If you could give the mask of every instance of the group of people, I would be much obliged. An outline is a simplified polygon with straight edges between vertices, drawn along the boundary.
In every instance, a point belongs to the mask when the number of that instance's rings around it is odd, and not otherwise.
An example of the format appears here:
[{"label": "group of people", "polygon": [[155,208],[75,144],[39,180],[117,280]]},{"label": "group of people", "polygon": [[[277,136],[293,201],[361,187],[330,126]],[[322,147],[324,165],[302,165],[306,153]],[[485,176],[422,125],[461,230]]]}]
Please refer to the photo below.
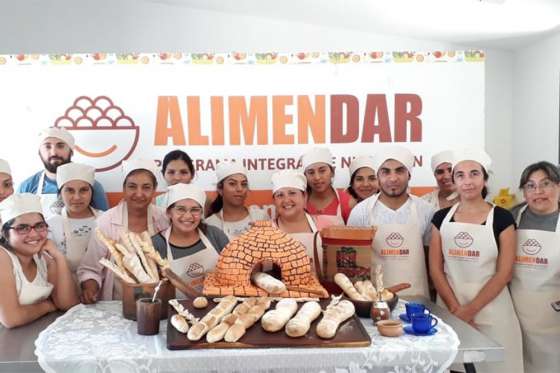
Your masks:
[{"label": "group of people", "polygon": [[[301,243],[312,258],[314,232],[331,225],[377,226],[373,247],[374,262],[383,264],[386,284],[407,282],[413,285],[402,294],[430,296],[430,279],[437,294],[437,301],[455,315],[505,346],[505,362],[476,365],[479,372],[548,372],[560,363],[560,356],[554,350],[560,340],[560,315],[549,305],[560,299],[560,222],[558,218],[560,191],[560,171],[555,165],[543,161],[528,166],[522,174],[519,186],[526,202],[510,211],[487,203],[486,198],[491,159],[483,150],[470,149],[441,152],[433,156],[431,165],[438,187],[421,198],[409,193],[409,183],[413,171],[414,155],[402,146],[387,147],[372,156],[357,156],[350,165],[350,184],[346,190],[336,190],[332,184],[335,173],[332,154],[327,148],[312,148],[301,156],[301,170],[284,170],[271,175],[274,216],[246,204],[249,188],[249,174],[239,163],[222,161],[216,168],[217,197],[210,203],[203,189],[191,182],[195,176],[193,161],[184,151],[176,150],[166,154],[159,171],[154,160],[136,159],[123,161],[123,199],[109,210],[103,187],[96,181],[93,167],[71,161],[75,139],[66,129],[50,127],[41,132],[39,150],[44,169],[23,182],[15,195],[8,162],[0,159],[0,212],[1,220],[0,279],[7,295],[0,297],[0,322],[7,327],[23,325],[51,311],[67,309],[80,302],[91,303],[101,300],[121,299],[121,285],[98,261],[111,255],[93,233],[97,227],[108,238],[118,241],[122,232],[149,232],[154,246],[163,257],[169,259],[172,269],[195,287],[201,287],[205,271],[213,270],[223,248],[258,220],[268,220]],[[168,184],[166,192],[156,197],[158,172]]]}]

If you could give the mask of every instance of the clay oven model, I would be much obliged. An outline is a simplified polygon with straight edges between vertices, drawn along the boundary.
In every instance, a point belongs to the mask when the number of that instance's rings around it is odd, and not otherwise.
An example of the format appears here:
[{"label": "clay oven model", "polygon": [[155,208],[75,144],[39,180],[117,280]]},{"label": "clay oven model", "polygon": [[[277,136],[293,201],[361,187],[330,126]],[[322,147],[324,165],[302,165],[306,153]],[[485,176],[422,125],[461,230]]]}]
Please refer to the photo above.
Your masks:
[{"label": "clay oven model", "polygon": [[321,297],[328,297],[328,293],[321,285],[315,274],[311,270],[311,261],[303,245],[275,227],[269,221],[257,221],[252,228],[228,244],[222,251],[214,272],[206,275],[203,292],[205,295],[216,296],[234,295],[239,296],[267,296],[266,292],[252,284],[250,277],[255,268],[259,268],[262,263],[272,263],[280,269],[281,281],[289,288],[299,288],[300,291],[290,290],[285,291],[278,295],[284,297],[317,297],[317,294],[312,294],[303,290],[311,289],[322,293]]}]

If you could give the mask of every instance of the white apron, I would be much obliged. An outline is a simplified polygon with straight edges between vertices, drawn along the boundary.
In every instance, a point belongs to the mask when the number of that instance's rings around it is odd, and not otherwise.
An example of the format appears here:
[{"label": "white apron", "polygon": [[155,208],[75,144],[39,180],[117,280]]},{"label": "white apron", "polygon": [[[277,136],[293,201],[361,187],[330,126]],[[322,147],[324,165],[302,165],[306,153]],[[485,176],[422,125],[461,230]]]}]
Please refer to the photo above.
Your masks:
[{"label": "white apron", "polygon": [[[200,239],[206,248],[194,254],[177,259],[173,259],[171,248],[169,242],[172,227],[169,227],[163,234],[167,247],[167,258],[170,262],[171,269],[184,280],[197,290],[202,291],[204,278],[206,273],[211,271],[214,269],[219,258],[219,255],[214,247],[199,228],[198,231]],[[186,296],[186,295],[178,291],[181,295]]]},{"label": "white apron", "polygon": [[[311,258],[311,266],[315,273],[321,273],[321,268],[315,270],[314,251],[314,237],[317,230],[316,224],[311,216],[307,213],[305,213],[306,218],[312,232],[291,233],[287,233],[290,237],[300,242],[304,246],[306,250],[306,254]],[[318,262],[320,266],[323,266],[323,251],[321,239],[319,234],[317,241]],[[276,220],[276,224],[278,227],[278,223]]]},{"label": "white apron", "polygon": [[[63,225],[64,237],[66,244],[66,258],[73,276],[75,276],[76,270],[80,262],[86,251],[89,242],[90,236],[77,237],[72,234],[72,230],[66,209],[64,207],[61,212]],[[99,214],[97,210],[90,207],[90,210],[96,218]]]},{"label": "white apron", "polygon": [[419,295],[429,299],[429,291],[425,260],[425,254],[422,237],[419,227],[416,205],[412,200],[410,215],[407,224],[376,224],[373,218],[373,209],[378,201],[379,193],[372,197],[369,207],[369,224],[378,227],[373,242],[373,264],[383,264],[384,286],[390,286],[404,282],[412,284],[410,288],[400,292],[402,296]]},{"label": "white apron", "polygon": [[[557,371],[560,366],[560,354],[558,350],[560,343],[560,312],[556,312],[550,305],[551,302],[560,300],[560,218],[558,220],[555,232],[527,229],[517,229],[517,235],[518,239],[516,259],[512,281],[510,287],[515,307],[523,332],[524,358],[526,373],[541,373]],[[528,206],[526,206],[519,211],[517,218],[517,224],[519,224],[521,216]]]},{"label": "white apron", "polygon": [[[217,226],[225,233],[229,240],[232,240],[242,234],[251,227],[248,224],[240,229],[236,224],[238,222],[228,222],[224,220],[223,213],[223,208],[217,214],[218,219],[220,226]],[[252,223],[258,220],[259,218],[254,210],[247,208],[249,221]],[[247,218],[241,219],[246,221]]]},{"label": "white apron", "polygon": [[58,212],[56,208],[58,200],[58,197],[56,193],[52,193],[46,194],[43,193],[43,189],[45,180],[45,172],[43,171],[40,177],[35,194],[41,197],[40,198],[43,213],[45,220],[57,214]]},{"label": "white apron", "polygon": [[51,294],[53,289],[53,285],[47,281],[47,267],[46,262],[35,254],[33,257],[37,267],[37,272],[35,277],[32,282],[29,282],[23,272],[21,265],[17,256],[8,250],[3,248],[10,258],[12,262],[14,275],[16,284],[16,289],[18,296],[19,305],[29,305],[37,303],[48,298]]},{"label": "white apron", "polygon": [[[337,225],[344,226],[346,225],[342,216],[341,202],[339,196],[338,191],[334,188],[331,186],[335,193],[335,198],[337,199],[338,203],[335,218],[332,225]],[[332,216],[334,215],[318,214],[313,214],[317,216],[321,215]]]},{"label": "white apron", "polygon": [[[493,231],[494,207],[490,211],[484,225],[466,223],[450,222],[458,207],[458,202],[450,210],[444,219],[440,228],[442,243],[442,251],[444,258],[444,269],[449,283],[457,299],[461,305],[469,304],[477,295],[485,285],[495,274],[498,255],[498,249]],[[489,303],[474,317],[474,321],[480,331],[484,334],[495,340],[505,348],[505,361],[498,363],[476,363],[476,373],[489,372],[523,373],[523,365],[521,331],[508,288],[506,286],[497,297]]]}]

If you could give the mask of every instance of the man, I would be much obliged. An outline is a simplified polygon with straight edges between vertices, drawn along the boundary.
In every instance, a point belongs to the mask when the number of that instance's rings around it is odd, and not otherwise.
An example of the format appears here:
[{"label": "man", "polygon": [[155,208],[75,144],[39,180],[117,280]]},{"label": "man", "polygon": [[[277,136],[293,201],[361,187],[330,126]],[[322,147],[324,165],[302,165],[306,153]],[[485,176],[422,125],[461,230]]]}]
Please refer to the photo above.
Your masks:
[{"label": "man", "polygon": [[[56,183],[56,171],[59,166],[71,162],[75,141],[72,135],[64,128],[50,127],[41,131],[39,135],[40,136],[39,155],[44,165],[44,170],[40,171],[23,181],[19,186],[18,193],[34,193],[41,196],[41,201],[45,218],[47,218],[58,213],[62,205],[58,206],[58,187]],[[95,181],[93,189],[93,198],[92,207],[105,211],[108,207],[107,199],[103,187],[99,182]]]},{"label": "man", "polygon": [[431,227],[431,220],[434,210],[428,203],[419,198],[408,193],[408,188],[415,156],[408,149],[398,146],[393,146],[378,152],[374,158],[379,182],[380,192],[362,201],[352,210],[348,222],[348,226],[376,226],[377,230],[373,244],[373,256],[374,264],[382,264],[384,273],[384,285],[389,286],[404,282],[412,284],[410,288],[402,292],[403,295],[420,295],[429,298],[428,278],[425,263],[425,247],[429,243]]},{"label": "man", "polygon": [[455,187],[452,178],[452,166],[451,164],[453,153],[449,150],[437,153],[431,157],[431,165],[437,184],[437,188],[433,191],[421,197],[423,199],[433,206],[436,211],[454,205],[458,200],[458,195],[455,191]]}]

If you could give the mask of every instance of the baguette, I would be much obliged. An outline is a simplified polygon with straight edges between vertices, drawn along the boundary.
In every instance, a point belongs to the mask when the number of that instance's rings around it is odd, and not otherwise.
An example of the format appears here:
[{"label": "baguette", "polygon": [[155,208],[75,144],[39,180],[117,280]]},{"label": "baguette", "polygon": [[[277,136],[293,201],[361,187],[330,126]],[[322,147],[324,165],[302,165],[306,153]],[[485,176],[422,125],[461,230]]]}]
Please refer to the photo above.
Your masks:
[{"label": "baguette", "polygon": [[96,228],[96,235],[98,240],[108,249],[116,264],[116,265],[122,269],[124,269],[123,262],[122,264],[122,259],[123,255],[119,253],[119,251],[115,248],[114,243],[111,239],[110,241],[107,237],[106,238],[99,228]]},{"label": "baguette", "polygon": [[309,331],[311,324],[314,320],[320,316],[322,310],[318,302],[306,302],[300,309],[292,319],[288,321],[285,328],[286,334],[290,337],[300,337],[305,335]]},{"label": "baguette", "polygon": [[139,258],[134,254],[130,253],[123,257],[123,263],[126,269],[137,279],[139,283],[151,283],[152,281],[151,277],[145,272],[143,268]]},{"label": "baguette", "polygon": [[372,300],[368,297],[370,296],[367,294],[366,288],[363,282],[361,281],[357,281],[353,284],[355,288],[360,294],[360,295],[368,300]]},{"label": "baguette", "polygon": [[132,232],[127,232],[129,233],[123,234],[128,237],[130,243],[134,249],[136,254],[139,258],[146,272],[152,280],[153,283],[159,281],[159,277],[156,270],[155,274],[152,272],[152,268],[149,263],[143,251],[143,249],[139,239],[137,235]]},{"label": "baguette", "polygon": [[368,298],[373,301],[377,300],[377,292],[375,288],[370,280],[366,280],[364,281],[363,282],[364,287],[365,285],[366,293]]},{"label": "baguette", "polygon": [[343,290],[345,294],[353,300],[364,301],[368,301],[368,299],[363,296],[359,293],[345,274],[341,273],[337,273],[334,277],[335,283]]},{"label": "baguette", "polygon": [[278,302],[275,309],[267,312],[262,318],[261,324],[264,330],[270,332],[275,332],[281,330],[290,319],[294,315],[297,310],[297,302],[293,299],[287,298]]},{"label": "baguette", "polygon": [[123,269],[119,267],[114,263],[105,258],[100,258],[99,263],[110,270],[118,277],[122,280],[128,283],[132,284],[136,284],[136,281],[127,274]]},{"label": "baguette", "polygon": [[234,324],[229,328],[224,337],[225,342],[237,342],[246,332],[246,330],[256,323],[261,317],[269,306],[268,305],[258,302],[250,308],[247,313],[238,316]]},{"label": "baguette", "polygon": [[207,333],[206,337],[207,343],[214,343],[219,341],[223,339],[226,333],[230,327],[234,324],[238,317],[237,315],[233,314],[228,314],[222,319],[221,323],[216,326]]},{"label": "baguette", "polygon": [[282,293],[287,290],[286,285],[281,281],[266,273],[262,272],[256,272],[250,277],[256,286],[264,290],[268,293],[273,295]]},{"label": "baguette", "polygon": [[237,302],[237,298],[233,296],[227,296],[222,299],[219,304],[205,315],[200,321],[196,323],[190,328],[188,333],[187,338],[192,341],[197,341],[201,339],[208,331],[216,326],[221,320],[225,316],[230,313],[235,306]]},{"label": "baguette", "polygon": [[179,314],[174,314],[171,318],[170,323],[171,321],[172,326],[178,331],[183,334],[187,333],[189,329],[189,326],[186,319],[182,316]]},{"label": "baguette", "polygon": [[318,324],[316,329],[316,333],[320,338],[327,339],[331,339],[335,336],[339,326],[342,323],[354,315],[355,309],[354,305],[351,301],[343,300],[333,306],[328,306],[321,320]]}]

